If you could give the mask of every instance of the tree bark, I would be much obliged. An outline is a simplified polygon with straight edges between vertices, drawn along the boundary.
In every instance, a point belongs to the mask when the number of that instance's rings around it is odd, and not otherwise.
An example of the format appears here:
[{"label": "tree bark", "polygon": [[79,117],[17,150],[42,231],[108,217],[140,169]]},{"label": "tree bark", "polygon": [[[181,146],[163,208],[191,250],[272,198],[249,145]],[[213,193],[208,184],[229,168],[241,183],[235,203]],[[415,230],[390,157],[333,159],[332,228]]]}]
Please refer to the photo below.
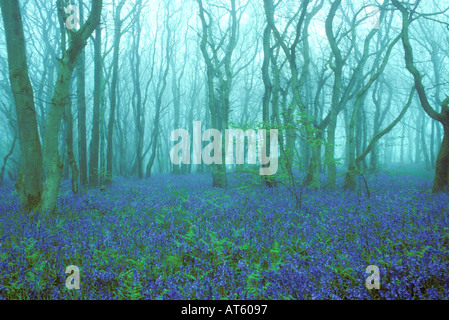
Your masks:
[{"label": "tree bark", "polygon": [[77,194],[79,189],[78,185],[79,175],[79,170],[75,158],[73,150],[73,121],[71,108],[71,104],[69,103],[65,106],[65,111],[64,118],[67,132],[66,136],[67,150],[67,154],[68,160],[72,175],[71,174],[71,179],[72,193]]},{"label": "tree bark", "polygon": [[113,59],[112,63],[113,67],[112,72],[112,78],[110,90],[110,108],[108,128],[107,137],[107,147],[106,164],[107,162],[106,171],[105,184],[112,184],[113,166],[113,132],[115,124],[115,120],[117,101],[116,96],[119,68],[119,59],[120,41],[122,34],[121,28],[122,24],[122,20],[120,19],[120,15],[124,2],[122,0],[118,5],[116,9],[114,23],[114,34],[113,55]]},{"label": "tree bark", "polygon": [[46,177],[41,201],[39,205],[39,211],[46,213],[54,213],[56,209],[56,203],[59,193],[60,183],[62,176],[63,166],[61,162],[58,148],[59,132],[63,115],[65,110],[65,106],[69,103],[69,91],[72,74],[78,57],[85,46],[87,40],[100,21],[101,13],[102,1],[100,0],[93,3],[90,17],[78,32],[68,31],[71,39],[68,49],[63,52],[62,58],[58,60],[59,64],[58,73],[54,94],[50,108],[46,125],[46,131],[44,139],[44,166]]},{"label": "tree bark", "polygon": [[170,64],[172,57],[173,52],[172,49],[172,31],[170,25],[170,21],[171,15],[169,6],[168,8],[167,6],[165,16],[165,25],[167,32],[167,37],[165,43],[164,53],[163,59],[165,59],[165,64],[161,66],[159,80],[156,90],[156,112],[154,120],[154,124],[152,136],[152,152],[150,158],[146,167],[146,178],[150,178],[152,169],[158,151],[159,139],[160,124],[162,108],[163,98],[165,91],[167,87],[167,80],[170,69]]},{"label": "tree bark", "polygon": [[[206,22],[206,11],[204,8],[202,0],[197,0],[202,28],[201,40],[200,45],[201,51],[206,64],[207,82],[208,104],[213,128],[219,130],[222,136],[221,146],[226,146],[224,130],[228,128],[230,103],[229,99],[232,85],[233,76],[232,65],[232,56],[237,44],[238,30],[238,22],[236,4],[236,0],[231,0],[231,8],[228,9],[230,22],[228,31],[229,35],[229,39],[225,49],[221,48],[224,51],[222,59],[218,58],[218,52],[221,47],[216,46],[214,38],[212,34],[211,21]],[[213,186],[227,188],[227,177],[225,159],[225,147],[222,147],[221,163],[212,162],[212,170]],[[224,42],[225,38],[221,38],[219,42]],[[215,81],[217,77],[217,88],[215,88]],[[212,53],[210,55],[208,47]],[[208,16],[211,20],[209,13]]]},{"label": "tree bark", "polygon": [[355,190],[357,184],[356,179],[357,175],[358,175],[357,171],[361,163],[372,150],[380,139],[387,134],[398,124],[405,114],[410,106],[412,102],[413,95],[416,90],[411,90],[408,100],[401,112],[395,120],[388,126],[383,130],[376,134],[371,140],[364,152],[359,155],[355,160],[350,160],[349,168],[345,177],[344,189]]},{"label": "tree bark", "polygon": [[[78,112],[78,151],[80,178],[80,186],[88,186],[87,159],[87,141],[86,118],[86,102],[85,79],[85,51],[83,50],[80,54],[78,59],[77,74],[77,90]],[[83,12],[84,12],[82,0],[79,0],[80,23],[83,23],[84,16]]]},{"label": "tree bark", "polygon": [[14,135],[13,142],[9,151],[3,160],[3,164],[1,169],[0,172],[0,187],[3,183],[4,179],[4,175],[6,168],[7,162],[9,158],[12,154],[14,150],[17,140],[17,135],[15,132]]},{"label": "tree bark", "polygon": [[40,201],[43,190],[42,184],[43,176],[43,164],[41,146],[39,138],[33,92],[28,72],[22,17],[19,4],[17,0],[12,0],[8,1],[1,1],[0,5],[2,13],[6,40],[10,81],[15,103],[18,123],[18,127],[22,161],[21,161],[19,177],[16,183],[16,188],[20,203],[25,210],[30,210],[36,208]]},{"label": "tree bark", "polygon": [[93,111],[92,132],[90,146],[89,171],[89,186],[94,187],[98,186],[99,180],[99,158],[100,120],[101,86],[102,77],[101,58],[101,27],[99,24],[96,29],[94,44],[94,62],[95,66],[94,75],[94,94]]},{"label": "tree bark", "polygon": [[441,112],[439,113],[433,109],[429,102],[425,88],[422,82],[422,76],[421,74],[414,64],[414,57],[412,48],[409,37],[409,28],[411,16],[407,9],[397,0],[391,0],[394,6],[399,9],[402,14],[402,41],[405,53],[405,61],[407,70],[414,76],[414,84],[417,91],[423,109],[429,116],[443,125],[444,133],[443,141],[441,145],[437,160],[435,171],[435,175],[433,187],[433,191],[434,193],[445,191],[449,185],[449,103],[449,97],[444,100],[441,105]]},{"label": "tree bark", "polygon": [[[437,159],[435,170],[435,176],[433,188],[433,192],[440,192],[448,189],[449,183],[448,184],[449,179],[449,124],[443,125],[444,134],[443,139]],[[446,115],[447,119],[447,123],[449,123],[449,111]]]},{"label": "tree bark", "polygon": [[334,188],[336,183],[337,169],[335,159],[335,134],[337,122],[337,119],[340,107],[340,102],[342,83],[342,73],[344,61],[333,31],[333,23],[337,10],[341,4],[341,0],[335,0],[332,5],[328,16],[326,20],[326,34],[332,51],[335,58],[335,66],[331,65],[331,67],[334,73],[334,81],[332,93],[332,100],[329,123],[327,130],[327,143],[325,149],[325,163],[328,167],[328,175],[326,185],[327,188]]},{"label": "tree bark", "polygon": [[[269,123],[269,112],[270,100],[272,95],[273,87],[269,75],[269,68],[270,62],[272,55],[272,51],[270,43],[271,29],[268,24],[265,28],[263,38],[263,48],[264,56],[262,68],[262,75],[264,86],[264,93],[262,103],[262,119],[264,124]],[[270,177],[264,176],[264,183],[269,187],[273,187]],[[288,171],[291,167],[291,163],[288,163],[288,159],[286,165]],[[267,155],[270,151],[269,149],[271,144],[267,143]],[[270,141],[269,135],[266,139],[266,141]],[[275,94],[278,95],[277,91]]]}]

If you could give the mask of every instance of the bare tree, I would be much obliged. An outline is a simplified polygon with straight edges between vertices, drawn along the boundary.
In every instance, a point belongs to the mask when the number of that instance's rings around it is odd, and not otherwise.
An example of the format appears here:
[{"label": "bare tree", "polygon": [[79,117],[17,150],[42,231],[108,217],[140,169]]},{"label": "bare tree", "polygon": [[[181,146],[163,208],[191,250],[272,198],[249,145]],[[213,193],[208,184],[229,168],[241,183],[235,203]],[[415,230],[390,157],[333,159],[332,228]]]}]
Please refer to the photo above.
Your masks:
[{"label": "bare tree", "polygon": [[[122,24],[135,12],[132,9],[122,20],[121,16],[121,12],[125,4],[125,0],[120,0],[115,8],[114,27],[114,34],[112,66],[112,77],[110,89],[110,109],[107,136],[106,174],[105,183],[110,184],[112,183],[113,167],[113,147],[114,143],[113,138],[115,123],[115,119],[117,103],[117,86],[119,74],[119,62],[120,40],[123,35],[129,28],[129,26],[122,30]],[[142,0],[140,0],[134,8],[138,7],[141,11],[142,4]]]},{"label": "bare tree", "polygon": [[[214,20],[212,15],[204,6],[202,0],[197,0],[202,28],[200,48],[206,65],[208,104],[211,118],[212,126],[221,132],[222,140],[220,145],[225,146],[225,136],[224,131],[228,126],[229,120],[230,96],[233,78],[232,59],[237,44],[238,36],[238,26],[239,22],[235,0],[230,1],[231,8],[225,8],[229,15],[229,26],[216,44],[213,28]],[[219,152],[223,153],[217,157],[222,159],[221,163],[213,162],[212,167],[213,186],[225,188],[227,184],[226,166],[224,162],[225,156],[225,148],[221,148],[221,152],[215,149],[213,153]],[[222,53],[220,58],[219,52]],[[218,156],[215,153],[214,157]]]},{"label": "bare tree", "polygon": [[401,12],[402,18],[402,41],[405,53],[405,61],[407,70],[411,73],[414,79],[414,85],[418,94],[420,102],[422,107],[429,117],[439,122],[443,125],[444,135],[438,156],[435,169],[435,176],[433,186],[433,192],[440,192],[446,189],[449,185],[449,96],[441,103],[441,111],[437,112],[431,105],[426,91],[422,81],[422,75],[415,65],[414,60],[413,49],[410,41],[409,32],[410,25],[414,14],[420,1],[418,1],[413,9],[408,9],[404,4],[397,0],[392,0],[392,2],[397,9]]},{"label": "bare tree", "polygon": [[165,19],[164,24],[166,31],[165,45],[161,51],[161,66],[159,74],[159,78],[156,87],[156,100],[155,105],[156,109],[153,124],[153,128],[151,138],[151,152],[149,160],[146,167],[146,178],[150,178],[152,169],[158,150],[160,131],[160,122],[164,112],[163,101],[164,94],[167,87],[167,80],[170,69],[170,63],[173,54],[172,41],[172,33],[170,21],[173,14],[170,7],[169,3],[167,3],[165,9]]},{"label": "bare tree", "polygon": [[62,176],[62,164],[59,156],[58,143],[59,131],[62,117],[64,113],[68,98],[71,78],[77,59],[84,47],[88,38],[98,25],[100,21],[102,5],[102,0],[93,1],[90,15],[88,19],[81,27],[78,31],[67,30],[69,38],[69,43],[58,62],[58,74],[55,89],[46,124],[46,130],[44,140],[44,167],[46,178],[41,202],[39,207],[40,211],[54,213],[56,208],[56,201],[59,193],[60,183]]}]

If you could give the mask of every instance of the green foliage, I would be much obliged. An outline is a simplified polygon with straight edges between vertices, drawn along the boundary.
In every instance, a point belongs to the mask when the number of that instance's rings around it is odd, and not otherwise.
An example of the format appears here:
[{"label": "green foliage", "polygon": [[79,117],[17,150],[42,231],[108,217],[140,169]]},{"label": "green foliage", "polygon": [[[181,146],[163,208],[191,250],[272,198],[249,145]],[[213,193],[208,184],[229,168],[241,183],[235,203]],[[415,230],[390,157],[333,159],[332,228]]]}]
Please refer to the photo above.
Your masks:
[{"label": "green foliage", "polygon": [[123,283],[118,289],[118,298],[126,300],[139,300],[144,298],[142,294],[141,295],[142,286],[140,282],[137,282],[134,275],[135,271],[134,269],[130,269],[121,273],[119,276],[119,283]]},{"label": "green foliage", "polygon": [[[283,188],[274,190],[244,183],[249,175],[239,174],[232,179],[233,189],[221,190],[201,186],[194,192],[184,185],[176,186],[175,182],[161,184],[159,191],[164,194],[164,205],[158,204],[159,195],[153,195],[137,184],[131,189],[127,185],[123,197],[130,198],[129,192],[135,194],[131,203],[114,202],[107,208],[101,208],[102,200],[78,212],[70,212],[55,218],[33,215],[25,217],[13,214],[7,218],[12,220],[27,219],[22,231],[9,233],[7,228],[1,229],[0,265],[4,271],[0,279],[0,296],[9,299],[52,299],[53,295],[65,299],[85,299],[106,297],[110,299],[173,299],[173,292],[186,299],[299,299],[312,299],[314,291],[321,291],[328,297],[348,298],[356,290],[362,298],[383,299],[390,288],[404,288],[415,298],[418,293],[407,284],[420,275],[421,298],[426,296],[426,289],[437,288],[439,294],[444,293],[444,282],[439,275],[429,274],[428,265],[439,268],[437,272],[443,272],[448,261],[449,231],[441,222],[447,218],[447,208],[435,210],[435,206],[442,205],[431,196],[409,191],[397,197],[394,193],[387,193],[380,199],[365,199],[338,192],[334,196],[318,197],[319,191],[308,190],[303,199],[303,208],[297,209],[285,199],[288,194]],[[383,292],[367,292],[364,286],[366,265],[380,266]],[[81,291],[64,289],[65,268],[68,264],[81,266]],[[97,191],[105,199],[116,199],[113,194]],[[389,213],[399,200],[401,204],[399,212]],[[307,283],[303,293],[297,283]],[[274,197],[268,202],[266,196]]]}]

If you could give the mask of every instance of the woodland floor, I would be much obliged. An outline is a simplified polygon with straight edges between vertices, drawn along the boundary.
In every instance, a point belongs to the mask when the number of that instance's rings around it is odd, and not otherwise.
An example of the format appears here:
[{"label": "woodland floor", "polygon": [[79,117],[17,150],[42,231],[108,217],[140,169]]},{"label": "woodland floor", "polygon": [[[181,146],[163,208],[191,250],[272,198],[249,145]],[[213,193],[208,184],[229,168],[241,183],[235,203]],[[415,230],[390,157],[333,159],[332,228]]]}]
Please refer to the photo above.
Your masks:
[{"label": "woodland floor", "polygon": [[[6,182],[0,189],[0,299],[449,299],[449,194],[431,195],[432,174],[420,169],[401,172],[400,166],[367,177],[371,195],[369,199],[364,188],[354,193],[324,190],[311,190],[298,186],[296,191],[302,200],[298,209],[292,193],[283,186],[267,190],[243,174],[231,174],[227,190],[212,188],[210,175],[173,176],[157,175],[146,180],[116,179],[114,184],[104,189],[85,189],[78,195],[72,195],[68,182],[63,183],[56,216],[46,217],[36,213],[21,214],[12,182]],[[67,290],[65,268],[73,264],[80,268],[80,290]],[[369,275],[365,271],[371,264],[380,268],[380,290],[368,290],[364,284]],[[343,177],[339,177],[338,186],[342,185]]]}]

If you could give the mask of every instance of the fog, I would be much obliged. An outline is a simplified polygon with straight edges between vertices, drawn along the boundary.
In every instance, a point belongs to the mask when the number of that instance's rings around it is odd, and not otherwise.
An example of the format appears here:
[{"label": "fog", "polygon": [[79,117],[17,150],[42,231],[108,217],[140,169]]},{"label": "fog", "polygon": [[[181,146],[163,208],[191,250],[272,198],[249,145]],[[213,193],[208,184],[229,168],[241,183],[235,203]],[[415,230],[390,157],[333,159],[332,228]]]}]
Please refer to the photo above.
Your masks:
[{"label": "fog", "polygon": [[[17,212],[64,213],[65,196],[83,197],[125,186],[118,194],[146,185],[164,187],[187,204],[202,189],[200,199],[209,199],[208,189],[223,195],[245,190],[244,209],[256,202],[260,213],[275,204],[264,206],[256,194],[276,193],[289,204],[276,207],[304,213],[304,203],[317,203],[341,193],[371,201],[369,208],[376,206],[374,197],[394,190],[413,193],[415,189],[430,196],[446,195],[449,181],[449,47],[449,8],[446,1],[356,0],[352,1],[306,0],[194,0],[119,0],[89,1],[1,0],[0,30],[0,185],[4,185],[4,204],[15,204]],[[220,201],[206,206],[223,210],[226,206]],[[140,197],[135,195],[123,200],[130,205]],[[328,205],[329,211],[338,212],[338,205]],[[117,202],[108,197],[111,208],[117,208]]]}]

